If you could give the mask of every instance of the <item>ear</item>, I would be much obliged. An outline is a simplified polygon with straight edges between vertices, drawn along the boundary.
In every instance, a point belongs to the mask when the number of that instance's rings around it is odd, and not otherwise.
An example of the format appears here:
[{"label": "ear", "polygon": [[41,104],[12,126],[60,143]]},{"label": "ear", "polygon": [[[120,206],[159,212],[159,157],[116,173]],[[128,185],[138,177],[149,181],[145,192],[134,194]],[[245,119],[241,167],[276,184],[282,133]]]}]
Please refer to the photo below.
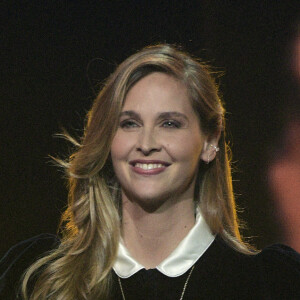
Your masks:
[{"label": "ear", "polygon": [[222,131],[218,131],[217,133],[211,136],[208,136],[204,142],[204,143],[201,154],[200,155],[200,159],[204,161],[204,162],[208,164],[210,162],[215,159],[216,155],[219,150],[218,144],[221,132]]}]

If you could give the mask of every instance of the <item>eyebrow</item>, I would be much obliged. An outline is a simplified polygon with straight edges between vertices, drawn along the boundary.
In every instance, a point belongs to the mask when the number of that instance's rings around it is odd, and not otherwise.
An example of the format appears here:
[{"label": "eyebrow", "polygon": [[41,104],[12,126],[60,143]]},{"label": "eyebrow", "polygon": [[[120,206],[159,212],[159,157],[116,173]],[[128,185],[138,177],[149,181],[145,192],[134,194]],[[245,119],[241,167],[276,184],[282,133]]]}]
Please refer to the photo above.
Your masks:
[{"label": "eyebrow", "polygon": [[127,111],[124,111],[120,113],[120,117],[124,116],[128,116],[134,118],[140,119],[140,115],[137,113],[131,110]]},{"label": "eyebrow", "polygon": [[186,115],[182,113],[174,111],[169,111],[171,112],[164,112],[159,114],[159,119],[167,119],[175,117],[177,117],[185,119],[187,122],[188,120],[188,119]]},{"label": "eyebrow", "polygon": [[[187,122],[188,120],[188,119],[186,115],[182,113],[175,111],[172,111],[168,112],[163,112],[158,114],[158,119],[167,119],[175,117],[179,117],[185,119]],[[121,112],[120,117],[125,116],[127,116],[138,119],[141,119],[140,114],[136,113],[135,111],[129,110],[130,111],[125,111]]]}]

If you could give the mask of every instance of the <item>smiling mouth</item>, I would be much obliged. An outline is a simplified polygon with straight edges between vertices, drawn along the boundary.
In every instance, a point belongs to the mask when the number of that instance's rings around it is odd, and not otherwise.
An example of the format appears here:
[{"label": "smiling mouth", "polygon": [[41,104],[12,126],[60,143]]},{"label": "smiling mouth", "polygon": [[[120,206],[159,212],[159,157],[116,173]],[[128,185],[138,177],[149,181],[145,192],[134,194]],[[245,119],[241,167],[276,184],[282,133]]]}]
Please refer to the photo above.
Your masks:
[{"label": "smiling mouth", "polygon": [[151,170],[165,167],[165,165],[161,164],[151,164],[153,163],[148,164],[142,163],[144,164],[140,163],[136,163],[134,166],[134,167],[143,169],[144,170]]},{"label": "smiling mouth", "polygon": [[134,161],[131,161],[130,164],[133,168],[133,170],[139,173],[152,174],[152,173],[155,174],[159,173],[166,169],[170,164],[162,161],[145,161],[138,160]]}]

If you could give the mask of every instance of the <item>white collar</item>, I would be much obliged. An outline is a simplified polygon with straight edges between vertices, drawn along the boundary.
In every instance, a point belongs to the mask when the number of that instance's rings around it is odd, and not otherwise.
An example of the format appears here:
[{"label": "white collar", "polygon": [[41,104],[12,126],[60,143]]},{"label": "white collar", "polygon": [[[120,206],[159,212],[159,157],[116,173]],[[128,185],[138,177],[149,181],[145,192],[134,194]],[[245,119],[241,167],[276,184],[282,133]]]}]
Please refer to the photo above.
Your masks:
[{"label": "white collar", "polygon": [[[200,211],[197,209],[196,220],[195,224],[184,239],[180,242],[176,249],[164,260],[155,268],[165,275],[171,277],[176,277],[182,275],[201,257],[215,239],[215,236],[211,232]],[[116,261],[114,264],[113,269],[118,276],[122,278],[128,278],[145,267],[136,261],[130,254],[122,242],[120,242]]]}]

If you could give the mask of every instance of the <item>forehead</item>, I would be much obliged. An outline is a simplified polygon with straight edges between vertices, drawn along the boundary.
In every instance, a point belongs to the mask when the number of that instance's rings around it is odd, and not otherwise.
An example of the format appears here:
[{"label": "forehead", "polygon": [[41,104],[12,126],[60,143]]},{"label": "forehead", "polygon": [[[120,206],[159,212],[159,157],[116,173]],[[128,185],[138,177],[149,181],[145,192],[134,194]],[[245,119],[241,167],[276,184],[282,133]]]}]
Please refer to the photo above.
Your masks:
[{"label": "forehead", "polygon": [[193,111],[186,86],[182,82],[167,74],[159,72],[154,72],[140,79],[128,92],[123,106],[123,110],[133,109],[136,110],[158,110],[162,111],[175,110],[192,113]]}]

